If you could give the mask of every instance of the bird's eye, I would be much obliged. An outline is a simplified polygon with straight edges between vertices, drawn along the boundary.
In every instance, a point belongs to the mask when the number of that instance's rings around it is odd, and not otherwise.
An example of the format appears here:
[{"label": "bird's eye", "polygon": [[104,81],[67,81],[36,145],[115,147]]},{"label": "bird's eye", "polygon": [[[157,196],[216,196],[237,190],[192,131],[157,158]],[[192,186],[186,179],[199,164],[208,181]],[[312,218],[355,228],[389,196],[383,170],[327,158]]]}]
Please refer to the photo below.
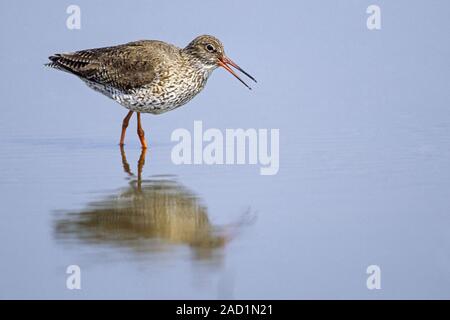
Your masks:
[{"label": "bird's eye", "polygon": [[208,45],[207,43],[206,48],[209,52],[215,52],[215,49],[213,45],[209,44]]}]

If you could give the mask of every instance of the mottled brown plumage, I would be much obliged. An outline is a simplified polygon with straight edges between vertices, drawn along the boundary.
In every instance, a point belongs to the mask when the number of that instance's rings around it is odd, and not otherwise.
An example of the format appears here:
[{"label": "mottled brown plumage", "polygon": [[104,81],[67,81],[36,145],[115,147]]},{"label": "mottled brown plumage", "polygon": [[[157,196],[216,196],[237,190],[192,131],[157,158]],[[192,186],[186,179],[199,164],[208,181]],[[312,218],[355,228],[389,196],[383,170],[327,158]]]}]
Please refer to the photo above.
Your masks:
[{"label": "mottled brown plumage", "polygon": [[84,81],[91,88],[113,99],[126,108],[130,110],[123,122],[121,141],[122,146],[128,122],[133,112],[138,112],[138,132],[143,148],[146,147],[144,133],[140,125],[140,113],[160,114],[172,110],[185,104],[203,89],[212,71],[220,66],[224,67],[249,88],[232,70],[229,65],[239,70],[256,82],[256,80],[225,56],[223,46],[219,40],[211,36],[204,35],[196,38],[183,49],[161,41],[151,40],[138,41],[116,46],[85,50],[69,53],[56,54],[49,57],[51,61],[48,66],[74,74]]},{"label": "mottled brown plumage", "polygon": [[160,55],[155,55],[155,47],[161,43],[155,41],[138,41],[123,45],[101,48],[84,50],[71,53],[56,54],[48,58],[52,61],[49,65],[77,75],[81,78],[101,84],[112,86],[125,92],[138,88],[151,83],[155,76],[155,67],[160,61]]}]

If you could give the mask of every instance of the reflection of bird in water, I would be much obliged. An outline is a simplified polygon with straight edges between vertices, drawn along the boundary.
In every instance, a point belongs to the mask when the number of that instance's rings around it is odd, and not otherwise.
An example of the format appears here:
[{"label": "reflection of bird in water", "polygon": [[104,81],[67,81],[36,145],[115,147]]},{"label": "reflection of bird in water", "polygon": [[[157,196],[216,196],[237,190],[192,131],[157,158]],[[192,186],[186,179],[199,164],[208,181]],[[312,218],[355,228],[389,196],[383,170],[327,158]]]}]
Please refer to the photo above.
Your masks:
[{"label": "reflection of bird in water", "polygon": [[[236,223],[220,227],[212,225],[208,217],[207,209],[195,194],[171,178],[162,176],[142,181],[141,175],[146,153],[144,148],[138,163],[138,177],[130,181],[130,186],[113,195],[109,196],[102,200],[90,203],[85,210],[77,212],[64,214],[56,223],[55,231],[57,239],[68,241],[81,241],[93,244],[105,244],[131,248],[136,252],[154,252],[167,249],[169,244],[187,245],[194,249],[197,258],[211,258],[216,248],[222,248],[230,239],[241,223]],[[124,169],[129,175],[134,176],[131,172],[123,149],[121,149]]]}]

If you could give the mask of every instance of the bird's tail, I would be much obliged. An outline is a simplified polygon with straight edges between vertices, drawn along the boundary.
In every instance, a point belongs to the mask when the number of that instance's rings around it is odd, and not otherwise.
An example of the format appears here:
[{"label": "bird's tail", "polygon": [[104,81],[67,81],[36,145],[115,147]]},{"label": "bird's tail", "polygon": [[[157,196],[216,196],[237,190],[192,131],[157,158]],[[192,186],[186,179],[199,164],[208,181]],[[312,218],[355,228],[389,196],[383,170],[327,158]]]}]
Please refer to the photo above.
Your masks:
[{"label": "bird's tail", "polygon": [[48,67],[53,68],[64,71],[69,72],[66,68],[64,68],[62,64],[59,63],[60,58],[61,60],[61,55],[59,54],[55,54],[48,57],[48,59],[52,62],[45,63],[44,66]]},{"label": "bird's tail", "polygon": [[75,53],[64,53],[62,54],[55,54],[48,57],[48,59],[51,61],[43,65],[45,66],[57,69],[58,70],[64,71],[72,74],[79,75],[82,68],[88,63],[84,61],[80,61],[76,59]]}]

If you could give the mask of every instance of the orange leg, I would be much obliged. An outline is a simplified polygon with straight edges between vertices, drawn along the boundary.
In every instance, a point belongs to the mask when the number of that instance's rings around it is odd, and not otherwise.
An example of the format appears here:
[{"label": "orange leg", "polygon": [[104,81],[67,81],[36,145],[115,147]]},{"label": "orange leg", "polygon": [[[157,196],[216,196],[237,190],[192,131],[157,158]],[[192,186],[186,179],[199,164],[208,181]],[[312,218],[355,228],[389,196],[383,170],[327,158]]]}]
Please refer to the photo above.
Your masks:
[{"label": "orange leg", "polygon": [[137,133],[139,137],[141,143],[142,149],[147,149],[147,143],[145,139],[145,134],[143,129],[142,128],[141,123],[140,112],[137,112],[137,124],[138,122],[137,129]]},{"label": "orange leg", "polygon": [[125,118],[123,119],[122,128],[121,136],[119,145],[122,146],[124,145],[125,136],[127,127],[128,127],[129,121],[133,113],[133,111],[129,111]]}]

